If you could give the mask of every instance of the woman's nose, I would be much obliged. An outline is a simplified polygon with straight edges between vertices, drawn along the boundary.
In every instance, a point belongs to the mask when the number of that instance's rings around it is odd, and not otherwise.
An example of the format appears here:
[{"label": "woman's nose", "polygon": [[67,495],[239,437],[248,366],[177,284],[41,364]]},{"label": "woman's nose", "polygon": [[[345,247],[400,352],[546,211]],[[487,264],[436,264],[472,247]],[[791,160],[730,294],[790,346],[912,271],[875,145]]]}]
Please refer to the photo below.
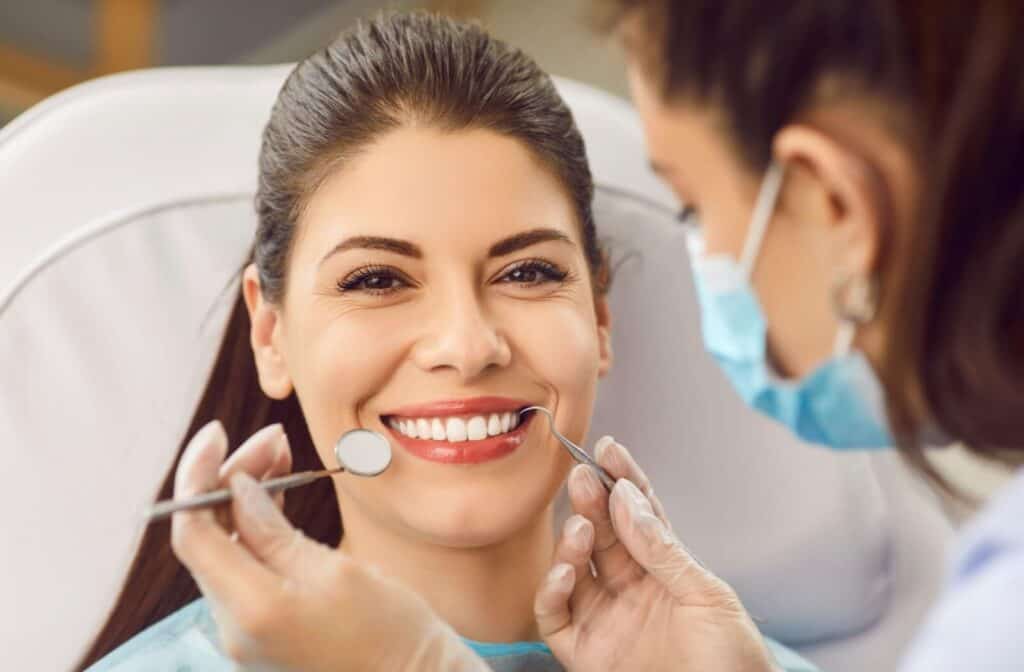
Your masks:
[{"label": "woman's nose", "polygon": [[477,377],[489,369],[507,366],[511,359],[511,350],[502,330],[489,318],[485,309],[476,296],[471,296],[469,291],[456,296],[450,295],[436,307],[429,325],[418,342],[414,351],[414,359],[417,365],[428,371],[447,369],[457,372],[462,379],[469,380]]}]

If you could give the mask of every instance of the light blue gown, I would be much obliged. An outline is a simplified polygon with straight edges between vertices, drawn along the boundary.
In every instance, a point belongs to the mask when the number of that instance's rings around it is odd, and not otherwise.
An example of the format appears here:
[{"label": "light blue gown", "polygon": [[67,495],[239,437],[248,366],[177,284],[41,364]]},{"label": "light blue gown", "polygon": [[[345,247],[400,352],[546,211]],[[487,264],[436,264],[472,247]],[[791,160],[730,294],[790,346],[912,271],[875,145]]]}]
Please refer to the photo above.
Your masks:
[{"label": "light blue gown", "polygon": [[[204,600],[200,599],[186,606],[145,630],[90,667],[86,672],[233,672],[239,668],[221,650],[216,626]],[[464,640],[497,672],[563,672],[563,668],[552,655],[547,646],[539,642],[522,642],[507,644],[493,644]],[[769,640],[769,645],[780,667],[787,672],[818,672],[815,667],[790,650]]]},{"label": "light blue gown", "polygon": [[945,593],[930,614],[907,655],[902,672],[1024,672],[1024,468],[1015,478],[961,533],[951,565]]}]

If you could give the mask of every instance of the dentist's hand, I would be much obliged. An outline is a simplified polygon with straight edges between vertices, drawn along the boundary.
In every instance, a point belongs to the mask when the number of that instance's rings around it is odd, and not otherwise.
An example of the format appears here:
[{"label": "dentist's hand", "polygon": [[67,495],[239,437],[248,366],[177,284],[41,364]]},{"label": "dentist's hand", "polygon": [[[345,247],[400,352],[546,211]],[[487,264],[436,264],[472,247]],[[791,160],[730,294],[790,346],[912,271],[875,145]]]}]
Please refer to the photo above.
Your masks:
[{"label": "dentist's hand", "polygon": [[554,565],[534,600],[536,616],[543,637],[562,664],[570,671],[664,670],[669,671],[767,672],[775,669],[762,637],[732,589],[696,562],[673,534],[648,480],[624,447],[605,437],[595,446],[596,460],[618,481],[610,495],[590,468],[580,464],[570,473],[569,492],[575,514],[567,520],[555,552]]},{"label": "dentist's hand", "polygon": [[310,540],[291,526],[272,499],[253,480],[289,473],[292,456],[281,426],[271,426],[255,434],[223,464],[228,441],[222,426],[215,421],[198,432],[185,451],[176,474],[175,497],[182,498],[229,485],[234,495],[228,523],[238,534],[235,542],[213,511],[175,512],[172,522],[172,544],[177,557],[189,568],[210,604],[226,654],[244,666],[262,670],[316,672],[372,671],[483,672],[489,668],[436,616],[421,597],[337,551]]}]

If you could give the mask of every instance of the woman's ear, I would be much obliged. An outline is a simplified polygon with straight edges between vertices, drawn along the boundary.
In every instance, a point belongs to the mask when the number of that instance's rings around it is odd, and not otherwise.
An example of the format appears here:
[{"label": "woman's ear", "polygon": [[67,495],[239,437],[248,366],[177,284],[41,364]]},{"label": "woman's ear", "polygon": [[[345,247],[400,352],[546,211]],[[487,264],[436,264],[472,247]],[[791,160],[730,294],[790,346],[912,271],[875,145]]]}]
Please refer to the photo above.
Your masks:
[{"label": "woman's ear", "polygon": [[775,160],[786,167],[786,178],[779,209],[800,225],[814,226],[815,230],[809,232],[820,241],[819,250],[829,268],[833,269],[837,280],[853,276],[872,277],[876,272],[880,263],[890,212],[884,180],[877,170],[851,149],[824,132],[810,125],[794,124],[784,128],[776,135],[773,150]]},{"label": "woman's ear", "polygon": [[605,296],[601,296],[595,303],[599,345],[599,367],[598,372],[600,377],[604,377],[610,371],[614,359],[613,354],[611,332],[612,318],[609,304]]},{"label": "woman's ear", "polygon": [[243,273],[243,293],[251,324],[250,339],[261,388],[268,397],[275,399],[283,399],[290,395],[293,388],[282,346],[282,326],[280,308],[263,298],[258,272],[254,264],[250,264]]}]

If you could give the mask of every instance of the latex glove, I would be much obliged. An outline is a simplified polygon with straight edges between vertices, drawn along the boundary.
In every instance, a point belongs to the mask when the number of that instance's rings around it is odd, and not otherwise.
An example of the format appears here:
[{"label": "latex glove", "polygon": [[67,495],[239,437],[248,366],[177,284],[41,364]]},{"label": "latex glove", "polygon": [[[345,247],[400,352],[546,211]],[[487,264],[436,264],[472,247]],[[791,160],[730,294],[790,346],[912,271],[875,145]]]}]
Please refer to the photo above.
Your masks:
[{"label": "latex glove", "polygon": [[535,613],[543,637],[562,664],[570,671],[661,670],[707,672],[756,672],[776,669],[761,636],[731,587],[698,564],[673,534],[648,479],[625,449],[608,437],[598,442],[594,457],[618,481],[609,495],[590,467],[578,465],[569,477],[569,494],[575,514],[567,520],[557,546],[552,570],[539,590],[535,602]]},{"label": "latex glove", "polygon": [[182,498],[222,487],[227,478],[234,495],[229,517],[239,538],[235,542],[213,511],[175,512],[172,522],[172,544],[177,557],[188,567],[211,606],[226,655],[250,669],[316,672],[374,671],[481,672],[489,669],[429,607],[421,597],[338,551],[308,539],[288,522],[273,500],[258,485],[252,476],[276,476],[291,470],[291,458],[287,440],[279,425],[259,431],[223,465],[228,439],[218,421],[205,426],[189,443],[176,473],[175,497]]}]

